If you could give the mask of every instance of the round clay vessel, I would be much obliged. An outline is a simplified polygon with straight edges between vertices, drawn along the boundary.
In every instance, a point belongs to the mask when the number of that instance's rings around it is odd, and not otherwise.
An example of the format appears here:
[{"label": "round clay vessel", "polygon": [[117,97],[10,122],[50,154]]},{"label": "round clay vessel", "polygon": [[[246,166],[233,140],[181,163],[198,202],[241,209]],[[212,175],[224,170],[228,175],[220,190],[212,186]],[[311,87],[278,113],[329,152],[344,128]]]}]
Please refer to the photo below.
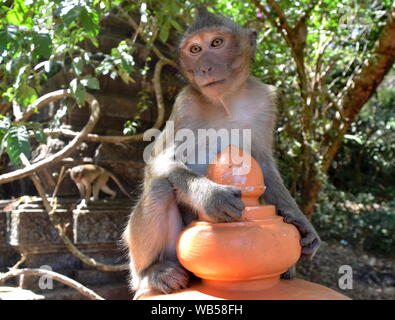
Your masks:
[{"label": "round clay vessel", "polygon": [[195,222],[182,232],[178,240],[177,255],[182,265],[187,269],[202,279],[223,280],[248,280],[261,279],[278,276],[286,271],[291,266],[296,263],[300,256],[300,236],[298,230],[292,225],[284,223],[281,217],[276,216],[271,218],[266,218],[261,220],[226,223],[212,223],[201,221]]},{"label": "round clay vessel", "polygon": [[[196,221],[186,228],[179,236],[177,248],[177,256],[184,267],[202,279],[222,281],[245,281],[277,277],[298,261],[301,253],[300,235],[295,226],[283,222],[283,218],[276,215],[275,207],[271,205],[259,205],[259,199],[265,189],[262,171],[258,163],[246,152],[234,146],[228,146],[216,157],[216,163],[210,164],[207,173],[208,178],[218,183],[235,186],[242,190],[242,199],[246,206],[243,214],[242,221],[227,223],[212,223],[204,221]],[[233,162],[235,152],[241,154],[244,160],[242,164]],[[243,168],[246,164],[250,166],[251,170]],[[242,168],[244,174],[239,174]],[[246,156],[251,158],[246,160]]]}]

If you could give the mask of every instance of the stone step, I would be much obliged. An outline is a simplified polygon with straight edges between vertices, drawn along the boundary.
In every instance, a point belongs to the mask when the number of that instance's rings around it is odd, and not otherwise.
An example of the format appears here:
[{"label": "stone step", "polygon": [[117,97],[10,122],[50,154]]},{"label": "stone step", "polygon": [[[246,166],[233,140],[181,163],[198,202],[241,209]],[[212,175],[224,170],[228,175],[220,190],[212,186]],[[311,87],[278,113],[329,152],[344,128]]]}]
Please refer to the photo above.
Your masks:
[{"label": "stone step", "polygon": [[0,286],[0,300],[44,300],[46,296],[39,294],[37,294],[30,290],[23,289],[18,287],[12,287]]}]

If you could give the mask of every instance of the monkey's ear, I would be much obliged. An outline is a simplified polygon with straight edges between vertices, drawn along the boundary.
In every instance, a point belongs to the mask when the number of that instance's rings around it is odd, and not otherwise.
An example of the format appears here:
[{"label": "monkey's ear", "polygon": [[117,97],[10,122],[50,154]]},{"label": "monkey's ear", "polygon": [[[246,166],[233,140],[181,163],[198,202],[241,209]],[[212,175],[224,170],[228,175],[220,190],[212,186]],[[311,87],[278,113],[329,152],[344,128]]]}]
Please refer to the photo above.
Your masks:
[{"label": "monkey's ear", "polygon": [[208,13],[207,7],[205,5],[201,4],[200,4],[196,7],[198,15],[200,14],[201,15],[206,15],[204,14]]},{"label": "monkey's ear", "polygon": [[250,33],[250,40],[251,46],[255,48],[256,47],[257,35],[257,31],[253,30],[251,30]]},{"label": "monkey's ear", "polygon": [[254,61],[255,59],[255,55],[257,39],[257,31],[253,30],[250,30],[250,35],[249,35],[251,47],[251,57]]}]

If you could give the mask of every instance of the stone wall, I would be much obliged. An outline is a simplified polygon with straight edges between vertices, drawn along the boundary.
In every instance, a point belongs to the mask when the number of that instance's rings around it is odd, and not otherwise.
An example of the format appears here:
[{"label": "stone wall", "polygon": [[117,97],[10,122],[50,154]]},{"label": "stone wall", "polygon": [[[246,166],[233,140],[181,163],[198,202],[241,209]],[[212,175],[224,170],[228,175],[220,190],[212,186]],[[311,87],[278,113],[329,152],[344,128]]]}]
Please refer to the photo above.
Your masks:
[{"label": "stone wall", "polygon": [[[33,201],[22,203],[11,210],[2,211],[0,215],[0,268],[4,271],[11,266],[20,258],[19,254],[23,254],[27,258],[21,267],[36,268],[48,266],[53,270],[69,277],[102,294],[108,299],[127,299],[132,297],[128,288],[128,272],[107,272],[99,271],[85,264],[71,254],[60,239],[39,199]],[[121,244],[120,240],[132,205],[132,201],[121,199],[109,201],[103,200],[93,203],[82,209],[76,207],[78,198],[61,198],[56,211],[69,237],[81,251],[100,262],[113,265],[126,263],[126,253]],[[39,285],[39,278],[22,276],[17,280],[17,284],[24,289],[28,289],[49,299],[82,299],[81,295],[57,282],[53,281],[53,289],[42,289]]]}]

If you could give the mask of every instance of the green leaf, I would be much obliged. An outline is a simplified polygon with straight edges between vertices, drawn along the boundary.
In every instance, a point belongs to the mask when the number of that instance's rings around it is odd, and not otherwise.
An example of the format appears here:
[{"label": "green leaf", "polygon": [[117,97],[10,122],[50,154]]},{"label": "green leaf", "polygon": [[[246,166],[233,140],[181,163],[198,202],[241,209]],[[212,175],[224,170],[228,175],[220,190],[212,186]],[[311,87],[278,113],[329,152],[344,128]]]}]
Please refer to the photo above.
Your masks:
[{"label": "green leaf", "polygon": [[163,24],[160,31],[159,38],[164,42],[166,42],[168,38],[169,34],[170,24],[167,22]]},{"label": "green leaf", "polygon": [[100,85],[99,82],[97,78],[90,77],[85,79],[84,79],[80,81],[82,85],[91,89],[95,89],[98,90],[100,89]]},{"label": "green leaf", "polygon": [[0,115],[0,130],[7,131],[10,127],[10,122],[9,118],[6,117],[2,115]]},{"label": "green leaf", "polygon": [[181,26],[176,20],[172,19],[171,18],[170,22],[175,29],[180,33],[184,32],[183,31],[183,28]]},{"label": "green leaf", "polygon": [[7,138],[7,153],[9,156],[11,161],[14,165],[18,165],[22,162],[20,160],[20,156],[22,153],[28,158],[30,158],[31,152],[31,147],[27,128],[24,126],[17,126],[11,128],[8,133]]},{"label": "green leaf", "polygon": [[7,13],[6,17],[6,21],[11,24],[20,25],[23,21],[23,14],[20,12],[16,10],[11,10]]},{"label": "green leaf", "polygon": [[0,141],[1,139],[0,148],[0,155],[3,154],[4,148],[5,148],[4,143],[6,136],[10,127],[10,120],[6,117],[2,115],[1,114],[0,121]]},{"label": "green leaf", "polygon": [[94,37],[95,36],[99,33],[99,19],[98,15],[94,12],[92,11],[88,12],[88,11],[85,7],[81,9],[80,15],[81,23],[83,27],[87,32],[90,36]]},{"label": "green leaf", "polygon": [[1,135],[0,150],[0,155],[2,155],[3,154],[7,144],[6,142],[8,134],[8,132],[3,135]]},{"label": "green leaf", "polygon": [[17,25],[22,25],[31,28],[33,25],[32,20],[29,14],[29,10],[27,6],[26,5],[24,0],[14,0],[14,1],[12,9],[7,12],[5,19],[6,22],[10,24]]},{"label": "green leaf", "polygon": [[73,24],[75,24],[79,17],[82,9],[83,8],[79,5],[74,5],[70,4],[69,6],[63,7],[60,13],[60,16],[63,17],[63,22],[66,27],[70,27]]},{"label": "green leaf", "polygon": [[26,84],[21,84],[17,89],[15,93],[16,98],[19,103],[23,106],[26,107],[34,102],[38,97],[35,89]]},{"label": "green leaf", "polygon": [[50,56],[52,52],[52,41],[49,35],[44,33],[34,33],[33,36],[34,52],[38,58],[42,57],[48,59]]},{"label": "green leaf", "polygon": [[77,79],[73,79],[70,83],[70,87],[78,105],[81,106],[83,106],[85,102],[86,95],[87,93],[85,88]]},{"label": "green leaf", "polygon": [[85,65],[84,61],[81,57],[77,57],[73,59],[72,67],[74,72],[78,75],[80,75],[83,71],[84,65]]},{"label": "green leaf", "polygon": [[44,133],[42,128],[35,128],[34,127],[33,132],[36,138],[40,143],[45,144],[47,143],[47,137]]},{"label": "green leaf", "polygon": [[4,29],[0,29],[0,56],[1,56],[8,46],[8,40],[7,31],[4,27]]}]

